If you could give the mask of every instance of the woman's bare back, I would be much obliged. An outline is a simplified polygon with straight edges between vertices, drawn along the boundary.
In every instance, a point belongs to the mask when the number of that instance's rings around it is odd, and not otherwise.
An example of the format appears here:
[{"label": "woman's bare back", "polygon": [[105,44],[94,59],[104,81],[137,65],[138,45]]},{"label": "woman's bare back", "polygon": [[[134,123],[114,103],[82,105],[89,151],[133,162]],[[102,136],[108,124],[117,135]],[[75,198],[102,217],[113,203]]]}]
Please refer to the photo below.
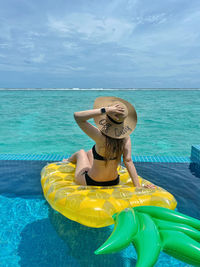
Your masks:
[{"label": "woman's bare back", "polygon": [[[106,161],[104,160],[98,160],[93,158],[93,163],[90,170],[89,169],[88,173],[94,180],[99,181],[108,181],[116,179],[117,175],[118,175],[117,170],[117,168],[120,163],[120,158],[118,157],[116,158],[117,154],[112,157],[117,159],[115,159]],[[102,138],[96,143],[95,148],[96,152],[103,157],[105,157],[106,145],[105,135],[104,137],[102,134]]]}]

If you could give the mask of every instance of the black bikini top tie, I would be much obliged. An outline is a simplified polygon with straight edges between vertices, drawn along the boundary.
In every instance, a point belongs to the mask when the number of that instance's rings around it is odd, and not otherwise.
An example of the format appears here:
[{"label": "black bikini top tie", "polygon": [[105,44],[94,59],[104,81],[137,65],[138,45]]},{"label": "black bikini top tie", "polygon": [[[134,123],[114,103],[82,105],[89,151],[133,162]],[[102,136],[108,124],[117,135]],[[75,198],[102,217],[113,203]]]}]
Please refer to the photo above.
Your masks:
[{"label": "black bikini top tie", "polygon": [[[105,161],[107,159],[97,153],[95,148],[95,144],[92,148],[92,151],[94,159],[99,160],[101,160]],[[118,158],[116,157],[114,158],[108,159],[111,160],[115,160]]]}]

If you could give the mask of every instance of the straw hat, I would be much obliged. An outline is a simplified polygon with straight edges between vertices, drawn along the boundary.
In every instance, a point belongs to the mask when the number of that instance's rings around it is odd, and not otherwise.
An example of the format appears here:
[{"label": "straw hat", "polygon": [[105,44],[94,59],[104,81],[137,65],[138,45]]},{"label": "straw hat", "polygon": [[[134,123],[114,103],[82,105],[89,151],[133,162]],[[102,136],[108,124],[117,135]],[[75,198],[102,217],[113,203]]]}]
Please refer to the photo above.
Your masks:
[{"label": "straw hat", "polygon": [[117,114],[118,119],[116,122],[116,118],[111,114],[108,114],[104,113],[100,115],[95,117],[94,120],[98,129],[108,136],[117,139],[121,139],[128,136],[132,133],[136,126],[137,122],[137,114],[134,107],[128,102],[120,98],[116,97],[97,97],[94,103],[94,109],[103,108],[104,108],[118,104],[125,110],[123,115],[119,114]]}]

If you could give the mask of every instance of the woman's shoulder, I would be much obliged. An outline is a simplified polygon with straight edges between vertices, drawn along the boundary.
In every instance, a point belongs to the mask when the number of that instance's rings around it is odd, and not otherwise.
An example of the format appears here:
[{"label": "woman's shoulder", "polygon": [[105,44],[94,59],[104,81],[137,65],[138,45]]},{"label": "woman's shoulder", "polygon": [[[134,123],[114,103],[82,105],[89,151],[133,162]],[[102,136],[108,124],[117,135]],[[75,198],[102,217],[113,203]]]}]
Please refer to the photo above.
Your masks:
[{"label": "woman's shoulder", "polygon": [[106,144],[106,137],[102,134],[101,134],[98,139],[97,141],[96,139],[96,146],[100,149],[101,148],[105,148]]}]

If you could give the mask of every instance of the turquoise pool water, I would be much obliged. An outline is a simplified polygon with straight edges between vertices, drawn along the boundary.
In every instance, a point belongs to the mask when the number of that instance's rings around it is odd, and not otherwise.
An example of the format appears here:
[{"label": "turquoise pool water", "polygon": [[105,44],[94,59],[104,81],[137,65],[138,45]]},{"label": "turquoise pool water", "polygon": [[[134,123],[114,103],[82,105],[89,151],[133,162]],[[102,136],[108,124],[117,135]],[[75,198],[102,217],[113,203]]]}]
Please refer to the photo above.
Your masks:
[{"label": "turquoise pool water", "polygon": [[190,156],[191,144],[200,144],[200,90],[141,90],[111,90],[107,91],[97,90],[91,90],[41,91],[25,90],[23,91],[0,91],[0,153],[62,153],[70,154],[81,148],[90,149],[93,143],[79,128],[74,121],[73,116],[73,112],[80,110],[89,109],[93,107],[94,99],[99,96],[108,96],[112,95],[126,99],[135,105],[138,115],[138,124],[132,136],[133,150],[133,155],[157,155]]},{"label": "turquoise pool water", "polygon": [[[132,245],[120,252],[110,255],[94,255],[94,251],[105,241],[112,232],[113,226],[97,229],[86,227],[68,219],[52,209],[43,198],[40,182],[40,170],[48,163],[44,161],[31,161],[16,160],[12,161],[0,160],[0,209],[1,213],[0,220],[0,266],[5,267],[53,267],[57,266],[62,267],[95,267],[113,267],[117,266],[122,267],[131,267],[135,266],[136,260],[136,253]],[[139,175],[164,188],[173,194],[177,200],[178,204],[178,211],[182,212],[190,216],[200,219],[200,212],[199,208],[200,198],[200,172],[196,171],[191,163],[145,163],[137,162],[135,165]],[[155,267],[188,267],[190,266],[171,257],[162,252]]]}]

